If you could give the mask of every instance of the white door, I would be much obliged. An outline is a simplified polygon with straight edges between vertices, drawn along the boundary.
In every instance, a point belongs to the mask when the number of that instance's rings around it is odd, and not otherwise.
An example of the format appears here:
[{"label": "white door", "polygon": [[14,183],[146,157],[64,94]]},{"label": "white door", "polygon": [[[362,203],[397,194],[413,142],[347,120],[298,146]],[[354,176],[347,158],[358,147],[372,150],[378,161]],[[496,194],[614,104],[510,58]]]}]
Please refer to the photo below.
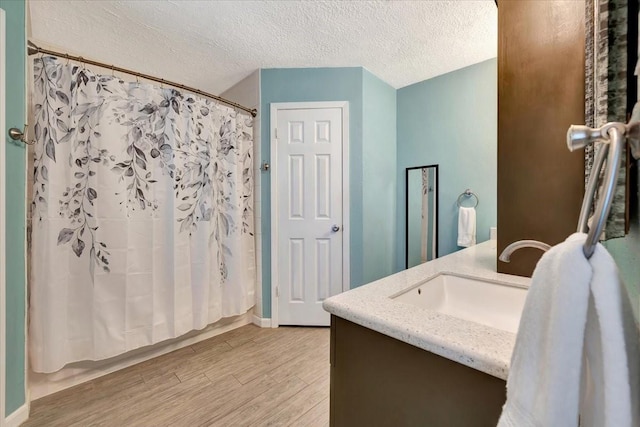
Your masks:
[{"label": "white door", "polygon": [[344,237],[343,174],[343,148],[344,138],[343,107],[272,109],[272,124],[276,125],[273,150],[275,155],[272,188],[276,188],[271,200],[275,205],[274,256],[275,271],[271,286],[276,286],[277,310],[277,323],[284,325],[330,325],[330,315],[322,309],[322,300],[343,291],[343,241]]}]

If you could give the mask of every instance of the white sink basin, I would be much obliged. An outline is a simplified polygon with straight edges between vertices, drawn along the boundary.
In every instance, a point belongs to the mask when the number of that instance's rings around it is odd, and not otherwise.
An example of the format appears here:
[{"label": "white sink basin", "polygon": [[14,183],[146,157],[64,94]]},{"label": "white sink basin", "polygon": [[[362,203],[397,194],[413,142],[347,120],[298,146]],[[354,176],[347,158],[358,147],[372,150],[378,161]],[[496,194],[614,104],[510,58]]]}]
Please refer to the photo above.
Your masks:
[{"label": "white sink basin", "polygon": [[517,333],[518,327],[526,296],[527,290],[513,285],[446,273],[442,273],[422,283],[392,297],[395,301],[416,306],[510,332]]}]

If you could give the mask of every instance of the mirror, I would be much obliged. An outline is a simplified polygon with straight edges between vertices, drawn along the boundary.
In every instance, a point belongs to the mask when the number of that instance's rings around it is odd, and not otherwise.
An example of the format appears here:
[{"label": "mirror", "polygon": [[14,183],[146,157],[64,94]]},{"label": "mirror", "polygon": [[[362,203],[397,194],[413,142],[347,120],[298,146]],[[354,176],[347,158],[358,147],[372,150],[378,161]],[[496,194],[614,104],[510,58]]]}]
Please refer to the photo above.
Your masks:
[{"label": "mirror", "polygon": [[406,215],[406,268],[413,267],[438,257],[438,164],[406,168],[406,205],[405,209]]}]

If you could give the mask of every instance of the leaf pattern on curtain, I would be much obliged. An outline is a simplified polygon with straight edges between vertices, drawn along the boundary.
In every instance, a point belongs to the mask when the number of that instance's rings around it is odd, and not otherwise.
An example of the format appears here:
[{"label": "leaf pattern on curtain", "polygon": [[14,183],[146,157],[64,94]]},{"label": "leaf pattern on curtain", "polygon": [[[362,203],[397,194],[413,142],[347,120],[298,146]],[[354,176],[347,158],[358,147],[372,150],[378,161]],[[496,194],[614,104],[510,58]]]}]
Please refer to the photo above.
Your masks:
[{"label": "leaf pattern on curtain", "polygon": [[253,201],[253,118],[225,106],[187,93],[101,75],[51,56],[34,60],[33,106],[34,118],[34,185],[32,209],[32,262],[30,294],[30,343],[31,367],[37,372],[54,372],[70,362],[103,359],[200,329],[224,317],[245,314],[255,303],[256,274]]},{"label": "leaf pattern on curtain", "polygon": [[[72,168],[70,184],[58,198],[60,216],[70,220],[70,226],[59,230],[57,245],[69,244],[78,258],[88,248],[92,264],[109,273],[110,254],[107,243],[96,238],[95,203],[99,203],[100,193],[89,181],[98,174],[98,167],[107,168],[117,175],[122,186],[115,192],[128,216],[137,211],[147,211],[150,216],[160,207],[153,194],[161,174],[172,180],[180,232],[192,234],[201,222],[212,223],[210,241],[218,245],[217,257],[222,277],[227,278],[226,258],[232,255],[231,249],[224,243],[224,238],[235,232],[253,235],[252,177],[252,120],[216,103],[171,89],[144,90],[137,84],[128,84],[112,76],[98,76],[81,67],[64,65],[52,56],[35,60],[35,136],[38,143],[34,165],[34,218],[39,221],[47,207],[47,189],[50,168],[66,160],[55,157],[60,145],[72,144],[67,166]],[[123,126],[125,150],[117,153],[109,148],[109,141],[101,141],[100,125],[103,120]],[[228,195],[241,191],[241,204],[235,204]],[[241,176],[233,177],[238,161],[242,166]],[[241,225],[234,220],[236,209],[241,211]],[[141,97],[142,92],[155,98]]]},{"label": "leaf pattern on curtain", "polygon": [[58,145],[72,143],[73,156],[68,159],[69,165],[72,169],[71,182],[59,196],[59,215],[70,220],[69,225],[58,232],[57,245],[70,244],[76,256],[80,257],[89,244],[91,268],[96,265],[109,273],[109,253],[105,243],[96,239],[97,226],[92,225],[92,219],[95,215],[92,208],[97,197],[97,190],[89,185],[89,178],[95,176],[98,163],[106,165],[108,160],[108,153],[106,149],[97,149],[94,143],[99,134],[92,130],[97,126],[107,100],[103,99],[93,104],[73,105],[71,99],[75,99],[80,86],[85,86],[90,82],[95,82],[98,93],[106,84],[105,78],[98,79],[94,76],[89,77],[86,72],[75,66],[66,68],[52,58],[45,58],[34,61],[35,85],[35,137],[38,144],[34,166],[34,218],[41,220],[44,210],[47,206],[46,194],[50,167],[64,160],[55,158]]}]

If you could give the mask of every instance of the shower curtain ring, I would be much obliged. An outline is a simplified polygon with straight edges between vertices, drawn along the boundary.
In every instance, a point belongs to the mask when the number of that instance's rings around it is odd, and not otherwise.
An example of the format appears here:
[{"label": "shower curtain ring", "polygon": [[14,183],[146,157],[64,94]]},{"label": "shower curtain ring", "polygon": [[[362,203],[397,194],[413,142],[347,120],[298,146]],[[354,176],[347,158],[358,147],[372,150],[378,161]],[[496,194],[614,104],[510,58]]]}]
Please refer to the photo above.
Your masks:
[{"label": "shower curtain ring", "polygon": [[69,65],[69,57],[68,53],[65,53],[66,63],[66,65]]},{"label": "shower curtain ring", "polygon": [[114,66],[113,64],[111,65],[112,77],[115,77],[114,72]]}]

